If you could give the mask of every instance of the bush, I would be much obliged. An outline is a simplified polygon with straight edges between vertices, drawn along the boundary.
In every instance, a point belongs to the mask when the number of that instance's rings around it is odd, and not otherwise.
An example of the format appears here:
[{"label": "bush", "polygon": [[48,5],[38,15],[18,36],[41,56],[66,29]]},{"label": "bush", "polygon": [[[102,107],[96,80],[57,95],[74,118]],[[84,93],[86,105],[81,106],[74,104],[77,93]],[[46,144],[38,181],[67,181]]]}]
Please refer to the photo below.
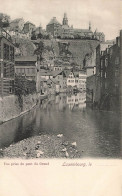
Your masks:
[{"label": "bush", "polygon": [[20,76],[15,76],[15,94],[19,96],[23,95],[34,94],[32,93],[36,92],[36,83],[37,82],[28,80],[24,77]]}]

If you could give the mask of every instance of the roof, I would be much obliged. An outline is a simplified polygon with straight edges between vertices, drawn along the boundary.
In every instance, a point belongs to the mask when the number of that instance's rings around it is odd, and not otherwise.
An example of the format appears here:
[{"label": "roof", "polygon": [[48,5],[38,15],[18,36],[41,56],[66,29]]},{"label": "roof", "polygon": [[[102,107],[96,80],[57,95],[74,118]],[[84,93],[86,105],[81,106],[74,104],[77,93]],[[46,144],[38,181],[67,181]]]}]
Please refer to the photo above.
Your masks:
[{"label": "roof", "polygon": [[15,62],[21,62],[19,61],[24,62],[28,61],[32,62],[36,62],[37,60],[37,56],[35,55],[33,56],[25,56],[15,57]]},{"label": "roof", "polygon": [[44,70],[42,71],[41,69],[40,74],[40,76],[52,76],[52,72]]},{"label": "roof", "polygon": [[64,71],[60,70],[58,71],[52,71],[52,75],[55,76],[56,76],[63,72]]},{"label": "roof", "polygon": [[77,77],[79,76],[79,72],[75,71],[73,71],[74,76]]},{"label": "roof", "polygon": [[53,78],[47,80],[47,84],[50,84],[52,81],[54,84],[58,84],[59,86],[59,83]]},{"label": "roof", "polygon": [[40,78],[40,81],[44,82],[48,81],[44,78]]},{"label": "roof", "polygon": [[62,25],[57,21],[56,17],[53,17],[48,24],[49,25],[53,24],[57,24]]},{"label": "roof", "polygon": [[66,76],[67,78],[71,72],[71,70],[68,70],[64,69],[64,72]]}]

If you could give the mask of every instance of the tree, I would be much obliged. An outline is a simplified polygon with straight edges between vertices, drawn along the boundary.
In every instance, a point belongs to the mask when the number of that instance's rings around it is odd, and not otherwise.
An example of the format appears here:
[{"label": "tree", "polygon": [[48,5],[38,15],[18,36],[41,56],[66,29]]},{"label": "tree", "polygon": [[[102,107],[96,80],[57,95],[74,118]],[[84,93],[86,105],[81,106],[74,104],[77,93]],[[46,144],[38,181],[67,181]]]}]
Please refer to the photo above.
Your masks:
[{"label": "tree", "polygon": [[10,23],[10,16],[6,14],[2,13],[0,13],[0,27],[8,27]]}]

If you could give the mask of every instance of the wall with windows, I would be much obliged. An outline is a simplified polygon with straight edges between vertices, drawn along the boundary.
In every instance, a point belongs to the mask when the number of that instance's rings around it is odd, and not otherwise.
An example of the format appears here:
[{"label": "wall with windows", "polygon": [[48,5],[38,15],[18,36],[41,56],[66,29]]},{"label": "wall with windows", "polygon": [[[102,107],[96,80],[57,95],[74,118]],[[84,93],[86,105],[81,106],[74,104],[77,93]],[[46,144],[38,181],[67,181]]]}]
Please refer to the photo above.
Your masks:
[{"label": "wall with windows", "polygon": [[14,87],[13,89],[14,79],[14,68],[15,64],[14,59],[14,46],[11,41],[7,40],[5,37],[1,37],[0,40],[0,60],[1,58],[0,67],[0,96],[5,96],[9,94],[14,93]]},{"label": "wall with windows", "polygon": [[25,78],[33,80],[36,80],[36,67],[32,66],[15,66],[15,74],[21,76],[25,76]]}]

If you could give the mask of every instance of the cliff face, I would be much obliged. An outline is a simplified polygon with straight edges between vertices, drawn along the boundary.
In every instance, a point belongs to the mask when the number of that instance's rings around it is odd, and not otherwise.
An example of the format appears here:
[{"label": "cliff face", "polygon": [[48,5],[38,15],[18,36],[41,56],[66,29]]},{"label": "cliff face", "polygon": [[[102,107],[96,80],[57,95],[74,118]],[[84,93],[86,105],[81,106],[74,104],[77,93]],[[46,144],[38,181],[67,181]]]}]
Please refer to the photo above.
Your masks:
[{"label": "cliff face", "polygon": [[12,37],[13,42],[15,45],[16,46],[15,51],[15,56],[32,56],[33,55],[36,48],[35,45],[31,42],[32,41],[28,39],[18,38],[14,39],[16,38]]},{"label": "cliff face", "polygon": [[[93,40],[57,40],[51,39],[53,40],[43,40],[44,44],[44,48],[43,57],[48,60],[54,57],[54,56],[63,63],[67,61],[71,62],[69,63],[73,62],[82,67],[83,65],[83,60],[86,54],[91,52],[96,48],[99,43],[99,41]],[[33,55],[36,48],[35,44],[30,40],[26,39],[18,39],[17,41],[16,39],[17,46],[16,51],[16,55],[30,56]],[[69,60],[70,58],[70,61]]]},{"label": "cliff face", "polygon": [[83,67],[83,61],[86,54],[92,52],[98,46],[99,42],[100,41],[92,40],[57,40],[45,40],[44,42],[45,46],[49,46],[54,49],[53,50],[53,51],[56,57],[58,57],[58,59],[62,61],[62,64],[65,60],[65,62],[71,60],[70,62],[74,62],[82,67]]}]

